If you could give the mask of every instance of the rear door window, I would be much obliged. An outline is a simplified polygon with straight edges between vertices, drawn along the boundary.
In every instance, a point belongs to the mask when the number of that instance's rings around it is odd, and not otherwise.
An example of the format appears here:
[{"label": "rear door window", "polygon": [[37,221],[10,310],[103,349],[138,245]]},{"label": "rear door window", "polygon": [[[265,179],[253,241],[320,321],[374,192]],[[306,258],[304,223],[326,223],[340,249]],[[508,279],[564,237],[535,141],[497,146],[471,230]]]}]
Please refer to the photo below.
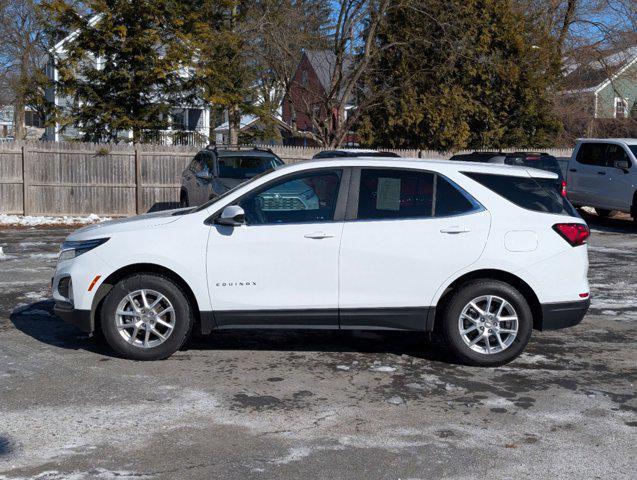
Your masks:
[{"label": "rear door window", "polygon": [[429,172],[409,170],[385,169],[363,169],[361,173],[358,203],[358,220],[365,220],[401,219],[439,217],[458,215],[479,209],[480,205],[467,194],[442,176]]},{"label": "rear door window", "polygon": [[405,170],[383,169],[363,169],[361,173],[357,219],[366,220],[395,219],[433,217],[434,182],[434,174],[427,172],[417,172]]},{"label": "rear door window", "polygon": [[467,176],[481,184],[511,202],[525,209],[546,213],[567,215],[579,217],[574,208],[567,199],[562,196],[554,187],[554,180],[528,177],[522,177],[471,172],[462,172]]},{"label": "rear door window", "polygon": [[577,155],[577,161],[582,164],[597,166],[606,166],[606,144],[602,143],[585,143],[581,145]]}]

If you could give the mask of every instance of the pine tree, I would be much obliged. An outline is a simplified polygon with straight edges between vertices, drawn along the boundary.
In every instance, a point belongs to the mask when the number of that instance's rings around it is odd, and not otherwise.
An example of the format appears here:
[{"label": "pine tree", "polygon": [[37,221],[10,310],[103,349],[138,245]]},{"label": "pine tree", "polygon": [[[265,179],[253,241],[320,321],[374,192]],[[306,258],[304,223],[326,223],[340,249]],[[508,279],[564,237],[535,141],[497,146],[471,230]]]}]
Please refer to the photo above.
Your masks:
[{"label": "pine tree", "polygon": [[386,92],[380,103],[364,117],[358,131],[367,143],[379,145],[454,150],[469,148],[519,146],[541,146],[549,143],[559,126],[552,116],[548,92],[555,79],[552,60],[555,50],[548,35],[534,30],[532,24],[513,10],[510,0],[405,0],[389,12],[387,26],[376,38],[384,50],[368,88]]},{"label": "pine tree", "polygon": [[51,22],[50,29],[60,38],[73,34],[63,45],[63,51],[57,60],[59,79],[56,86],[58,95],[71,99],[70,106],[59,120],[76,125],[87,141],[118,141],[123,139],[124,132],[132,132],[132,142],[138,142],[167,127],[170,107],[193,92],[184,89],[184,78],[182,67],[188,63],[190,53],[183,41],[183,4],[177,0],[91,0],[83,2],[81,11],[73,0],[52,0],[45,5],[50,14]]},{"label": "pine tree", "polygon": [[209,105],[224,109],[228,112],[230,144],[238,144],[239,125],[242,114],[259,112],[254,92],[254,84],[256,76],[254,63],[247,48],[249,33],[246,29],[246,19],[251,2],[240,0],[192,0],[187,18],[187,42],[191,49],[194,69],[193,86]]}]

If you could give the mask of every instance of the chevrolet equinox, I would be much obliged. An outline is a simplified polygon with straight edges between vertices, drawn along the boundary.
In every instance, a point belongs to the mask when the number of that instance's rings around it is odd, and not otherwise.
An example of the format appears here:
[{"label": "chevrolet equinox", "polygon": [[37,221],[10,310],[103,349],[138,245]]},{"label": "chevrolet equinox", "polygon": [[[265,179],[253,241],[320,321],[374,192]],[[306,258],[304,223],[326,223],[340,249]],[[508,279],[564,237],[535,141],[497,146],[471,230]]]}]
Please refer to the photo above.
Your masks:
[{"label": "chevrolet equinox", "polygon": [[[206,335],[217,329],[261,328],[296,329],[393,330],[441,333],[452,353],[462,362],[482,366],[501,365],[519,356],[529,341],[533,329],[557,329],[579,324],[589,306],[587,239],[590,231],[569,202],[554,189],[555,173],[524,167],[463,162],[370,158],[319,159],[285,166],[259,175],[198,207],[154,213],[85,227],[73,232],[63,244],[52,283],[56,314],[89,334],[98,330],[116,353],[131,360],[165,359],[180,348],[193,330]],[[281,198],[280,192],[290,190],[296,195]]]}]

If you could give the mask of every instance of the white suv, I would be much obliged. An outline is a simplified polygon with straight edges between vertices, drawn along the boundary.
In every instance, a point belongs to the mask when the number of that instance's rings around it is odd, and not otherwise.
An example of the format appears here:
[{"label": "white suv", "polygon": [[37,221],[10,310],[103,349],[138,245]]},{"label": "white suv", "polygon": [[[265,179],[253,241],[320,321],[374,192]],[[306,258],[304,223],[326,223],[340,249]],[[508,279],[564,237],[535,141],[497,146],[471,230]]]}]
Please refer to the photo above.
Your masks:
[{"label": "white suv", "polygon": [[[441,332],[453,352],[464,362],[477,365],[498,365],[510,361],[524,350],[533,329],[555,329],[579,324],[589,305],[587,240],[589,229],[570,204],[553,188],[554,173],[520,167],[411,159],[350,158],[335,160],[317,160],[286,166],[254,178],[199,207],[151,214],[82,228],[70,235],[63,245],[53,281],[56,314],[87,332],[100,331],[117,354],[136,360],[164,359],[180,348],[193,329],[206,335],[215,329],[250,328],[363,329]],[[304,183],[309,196],[317,202],[271,203],[271,193]]]},{"label": "white suv", "polygon": [[568,165],[567,179],[569,187],[568,196],[574,205],[594,207],[599,216],[607,216],[613,211],[620,211],[630,214],[637,221],[637,139],[586,139],[578,141]]}]

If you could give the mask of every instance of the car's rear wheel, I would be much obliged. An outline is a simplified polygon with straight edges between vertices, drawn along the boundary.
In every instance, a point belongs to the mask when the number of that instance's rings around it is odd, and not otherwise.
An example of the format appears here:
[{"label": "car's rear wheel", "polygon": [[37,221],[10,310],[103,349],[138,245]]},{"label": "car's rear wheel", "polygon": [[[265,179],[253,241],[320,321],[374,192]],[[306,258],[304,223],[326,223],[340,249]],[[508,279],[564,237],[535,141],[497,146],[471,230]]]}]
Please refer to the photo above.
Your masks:
[{"label": "car's rear wheel", "polygon": [[612,210],[607,209],[595,208],[595,211],[598,216],[603,218],[611,216]]},{"label": "car's rear wheel", "polygon": [[193,316],[191,305],[182,289],[170,279],[156,274],[137,274],[123,279],[114,286],[105,298],[101,314],[101,326],[105,340],[117,354],[125,358],[137,360],[157,360],[167,358],[179,349],[188,337],[192,328]]},{"label": "car's rear wheel", "polygon": [[442,324],[444,337],[449,348],[460,361],[466,364],[480,366],[496,366],[510,362],[522,353],[530,338],[533,322],[531,310],[524,296],[511,285],[501,281],[486,279],[469,282],[459,287],[447,304],[443,312]]}]

